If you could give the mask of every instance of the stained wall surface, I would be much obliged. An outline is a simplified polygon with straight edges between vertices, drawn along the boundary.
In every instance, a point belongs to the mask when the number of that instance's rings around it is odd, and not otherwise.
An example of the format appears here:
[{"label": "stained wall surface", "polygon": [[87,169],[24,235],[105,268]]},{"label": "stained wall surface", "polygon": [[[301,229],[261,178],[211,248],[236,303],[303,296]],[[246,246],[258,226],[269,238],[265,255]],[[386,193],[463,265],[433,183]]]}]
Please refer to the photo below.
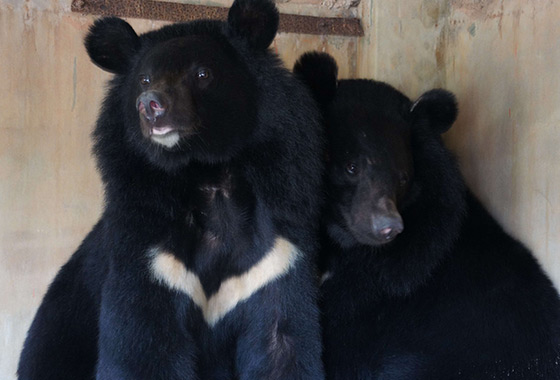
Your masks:
[{"label": "stained wall surface", "polygon": [[548,0],[380,0],[361,2],[362,18],[367,28],[366,37],[359,42],[357,70],[359,75],[389,82],[413,99],[435,86],[446,88],[457,94],[460,111],[458,121],[444,137],[447,144],[457,155],[468,184],[506,229],[531,248],[558,287],[560,283],[560,144],[560,51],[560,2]]},{"label": "stained wall surface", "polygon": [[[91,152],[91,133],[102,97],[106,80],[111,77],[90,63],[81,40],[95,17],[70,13],[71,0],[0,0],[0,82],[4,91],[0,101],[0,259],[0,380],[14,380],[17,361],[26,332],[42,297],[58,269],[69,257],[102,212],[102,188]],[[273,46],[290,66],[302,52],[313,49],[329,51],[341,62],[341,74],[349,77],[355,68],[356,38],[349,38],[279,34]],[[334,13],[319,6],[311,7],[313,0],[301,0],[294,5],[294,13]],[[146,31],[164,23],[138,20],[130,20],[137,31]],[[282,5],[285,11],[290,11],[289,5]],[[229,6],[232,1],[224,1],[223,5]],[[217,3],[206,1],[210,6]]]}]

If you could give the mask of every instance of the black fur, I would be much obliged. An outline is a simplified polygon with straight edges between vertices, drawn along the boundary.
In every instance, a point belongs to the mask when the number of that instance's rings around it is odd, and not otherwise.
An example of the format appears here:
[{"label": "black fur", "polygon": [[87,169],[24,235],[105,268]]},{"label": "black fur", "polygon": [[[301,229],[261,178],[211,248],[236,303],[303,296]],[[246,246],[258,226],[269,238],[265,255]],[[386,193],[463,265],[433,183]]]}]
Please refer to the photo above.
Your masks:
[{"label": "black fur", "polygon": [[[270,1],[235,0],[228,22],[201,21],[172,25],[137,37],[123,20],[108,18],[96,21],[85,41],[92,60],[104,69],[117,73],[111,82],[94,133],[95,153],[105,187],[105,209],[101,220],[53,281],[30,329],[19,363],[19,380],[137,379],[323,379],[313,257],[320,198],[322,141],[318,113],[305,87],[292,77],[267,48],[277,29],[273,22],[255,23],[255,17],[274,21],[278,14]],[[207,296],[213,295],[225,278],[243,273],[263,257],[278,236],[287,239],[303,252],[289,271],[239,304],[211,328],[198,308],[184,292],[173,290],[154,279],[150,268],[154,247],[169,252],[198,276]],[[155,142],[159,137],[179,136],[166,145]]]},{"label": "black fur", "polygon": [[[466,188],[454,159],[444,146],[439,134],[449,129],[458,114],[454,96],[445,90],[430,90],[414,103],[386,84],[369,80],[341,80],[333,97],[326,99],[324,120],[330,142],[328,188],[329,202],[324,218],[325,231],[321,253],[323,270],[328,274],[321,288],[326,376],[330,379],[559,379],[560,303],[557,292],[530,252],[505,232]],[[364,239],[345,215],[357,218],[382,196],[395,200],[404,225],[403,231],[386,242],[363,244]],[[296,75],[312,72],[314,67],[332,63],[332,58],[318,54],[307,67],[296,66]],[[362,183],[368,183],[370,201],[359,189]],[[349,162],[356,163],[351,175],[347,172]],[[408,174],[404,182],[396,180],[402,172]],[[332,76],[324,78],[327,84],[333,80]],[[378,215],[371,210],[372,220]],[[404,194],[398,183],[406,188]]]},{"label": "black fur", "polygon": [[311,90],[320,105],[328,105],[331,99],[335,98],[337,86],[338,67],[336,61],[329,55],[316,52],[309,52],[302,55],[295,64],[293,70],[300,80],[304,81]]},{"label": "black fur", "polygon": [[112,73],[124,74],[128,71],[132,59],[140,48],[140,39],[130,25],[123,20],[111,16],[106,18],[97,20],[85,40],[86,49],[93,62],[101,68]]},{"label": "black fur", "polygon": [[276,34],[279,23],[279,14],[273,3],[269,1],[255,0],[246,0],[244,1],[238,1],[233,4],[228,15],[228,28],[230,35],[241,38],[252,49],[259,50],[266,49],[272,42]]}]

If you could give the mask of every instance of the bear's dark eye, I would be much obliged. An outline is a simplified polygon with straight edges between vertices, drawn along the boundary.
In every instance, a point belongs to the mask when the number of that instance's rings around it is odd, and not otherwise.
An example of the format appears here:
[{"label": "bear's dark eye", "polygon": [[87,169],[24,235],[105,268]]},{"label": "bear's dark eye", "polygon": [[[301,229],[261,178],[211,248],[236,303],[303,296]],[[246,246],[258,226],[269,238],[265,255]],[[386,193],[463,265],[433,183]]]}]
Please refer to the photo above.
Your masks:
[{"label": "bear's dark eye", "polygon": [[356,164],[352,162],[346,165],[346,172],[351,175],[355,175],[356,174],[358,169]]},{"label": "bear's dark eye", "polygon": [[210,70],[206,68],[202,68],[200,69],[199,69],[196,75],[197,78],[200,79],[208,79],[210,76]]},{"label": "bear's dark eye", "polygon": [[145,86],[150,84],[151,82],[151,80],[149,76],[147,75],[141,75],[139,79],[141,85]]}]

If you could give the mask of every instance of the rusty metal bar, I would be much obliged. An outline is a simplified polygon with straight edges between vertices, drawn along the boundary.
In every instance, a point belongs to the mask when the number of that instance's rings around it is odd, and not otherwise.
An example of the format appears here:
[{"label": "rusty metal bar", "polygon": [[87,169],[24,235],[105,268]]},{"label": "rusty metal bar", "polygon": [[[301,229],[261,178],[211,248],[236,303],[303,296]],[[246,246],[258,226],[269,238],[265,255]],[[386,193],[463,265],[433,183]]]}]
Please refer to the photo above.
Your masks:
[{"label": "rusty metal bar", "polygon": [[[181,22],[204,19],[226,20],[228,8],[148,0],[73,0],[71,7],[73,12],[106,16],[112,16]],[[335,18],[280,14],[279,32],[291,33],[322,35],[357,36],[365,35],[359,18]]]}]

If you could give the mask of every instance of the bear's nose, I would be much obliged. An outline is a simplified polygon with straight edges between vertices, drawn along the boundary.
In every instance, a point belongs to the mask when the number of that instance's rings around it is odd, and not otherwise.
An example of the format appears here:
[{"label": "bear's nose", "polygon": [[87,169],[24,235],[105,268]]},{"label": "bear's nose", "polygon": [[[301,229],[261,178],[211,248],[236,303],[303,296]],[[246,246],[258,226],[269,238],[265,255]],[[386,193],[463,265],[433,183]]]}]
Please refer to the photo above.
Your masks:
[{"label": "bear's nose", "polygon": [[152,91],[146,91],[141,94],[137,99],[137,109],[140,114],[150,122],[154,122],[160,117],[165,114],[165,108],[162,104],[160,97],[158,94]]},{"label": "bear's nose", "polygon": [[398,213],[394,215],[390,215],[380,216],[373,218],[373,232],[379,240],[387,242],[393,240],[396,236],[402,232],[404,228],[402,218]]}]

